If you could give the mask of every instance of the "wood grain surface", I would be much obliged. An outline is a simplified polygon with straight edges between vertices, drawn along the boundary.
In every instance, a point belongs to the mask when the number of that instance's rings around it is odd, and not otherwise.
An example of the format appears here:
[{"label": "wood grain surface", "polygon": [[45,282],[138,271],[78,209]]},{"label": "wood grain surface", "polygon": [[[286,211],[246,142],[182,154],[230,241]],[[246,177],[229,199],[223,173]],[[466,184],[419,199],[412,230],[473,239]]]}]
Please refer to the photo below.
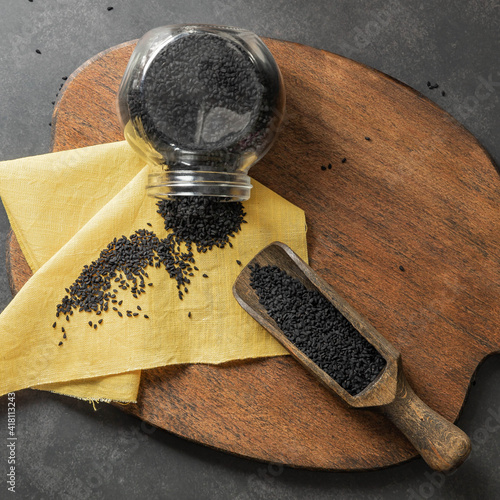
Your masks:
[{"label": "wood grain surface", "polygon": [[[305,210],[308,227],[310,265],[401,352],[408,380],[422,401],[452,422],[459,417],[474,370],[487,355],[500,349],[500,292],[500,178],[488,154],[461,125],[424,96],[388,76],[337,55],[296,44],[267,39],[267,43],[282,70],[287,92],[287,111],[282,132],[270,153],[249,172],[254,178]],[[379,413],[352,409],[324,388],[290,356],[213,366],[203,365],[173,366],[143,372],[138,404],[125,406],[125,411],[186,438],[239,455],[299,467],[344,470],[372,469],[400,463],[416,456],[416,451],[401,433]],[[100,54],[77,70],[67,81],[54,110],[52,150],[56,151],[123,139],[115,113],[115,94],[134,45],[133,41]],[[13,237],[8,251],[13,292],[22,286],[29,272]]]}]

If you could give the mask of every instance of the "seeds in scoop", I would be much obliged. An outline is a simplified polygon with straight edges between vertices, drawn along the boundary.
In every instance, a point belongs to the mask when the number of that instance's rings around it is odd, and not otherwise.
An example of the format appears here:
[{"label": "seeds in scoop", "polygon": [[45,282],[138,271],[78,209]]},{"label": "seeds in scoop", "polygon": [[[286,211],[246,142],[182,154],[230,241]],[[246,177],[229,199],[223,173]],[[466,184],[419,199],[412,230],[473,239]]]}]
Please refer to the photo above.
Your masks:
[{"label": "seeds in scoop", "polygon": [[275,266],[256,266],[251,267],[250,284],[257,294],[260,302],[285,335],[291,342],[349,393],[354,396],[362,391],[375,379],[385,366],[386,361],[378,352],[326,298],[316,290],[309,290],[299,281]]}]

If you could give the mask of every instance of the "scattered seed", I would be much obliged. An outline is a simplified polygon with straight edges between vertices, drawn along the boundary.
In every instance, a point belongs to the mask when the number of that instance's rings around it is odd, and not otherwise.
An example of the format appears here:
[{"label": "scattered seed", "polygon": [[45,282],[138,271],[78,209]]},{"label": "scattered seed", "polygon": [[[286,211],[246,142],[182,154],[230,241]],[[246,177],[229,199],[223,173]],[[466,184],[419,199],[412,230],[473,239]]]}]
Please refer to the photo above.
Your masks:
[{"label": "scattered seed", "polygon": [[344,157],[341,161],[341,163],[346,163],[347,159]]},{"label": "scattered seed", "polygon": [[89,321],[88,323],[91,328],[93,325],[92,321]]},{"label": "scattered seed", "polygon": [[113,7],[109,7],[108,6],[107,11],[112,11],[114,8]]},{"label": "scattered seed", "polygon": [[446,92],[444,91],[441,92],[441,93],[443,97],[446,96]]},{"label": "scattered seed", "polygon": [[242,264],[240,260],[236,260],[236,262],[240,267]]},{"label": "scattered seed", "polygon": [[405,269],[401,264],[399,267],[400,271],[404,272],[405,270]]},{"label": "scattered seed", "polygon": [[327,168],[325,166],[321,166],[321,170],[326,171]]},{"label": "scattered seed", "polygon": [[67,337],[66,333],[64,333],[63,336],[64,339],[68,338]]},{"label": "scattered seed", "polygon": [[[205,252],[215,247],[224,248],[226,244],[231,246],[230,238],[234,237],[239,231],[246,215],[240,202],[224,203],[216,199],[204,197],[187,197],[174,200],[161,200],[157,205],[159,214],[164,218],[164,225],[168,233],[166,238],[160,239],[151,231],[144,229],[138,230],[128,237],[115,238],[106,248],[101,251],[97,259],[84,267],[75,282],[66,289],[67,294],[56,307],[56,317],[64,313],[68,322],[75,309],[79,312],[94,312],[97,316],[111,309],[123,317],[117,306],[122,306],[123,300],[118,301],[117,294],[119,290],[129,290],[134,298],[145,292],[148,266],[164,267],[171,278],[176,280],[180,301],[189,291],[191,269],[199,269],[194,264],[194,248],[198,252]],[[117,290],[112,288],[112,283],[119,283]],[[141,312],[141,307],[137,305],[137,310]],[[146,285],[153,286],[153,282]]]},{"label": "scattered seed", "polygon": [[98,322],[98,324],[102,324],[103,323],[103,319],[100,319]]},{"label": "scattered seed", "polygon": [[330,162],[328,165],[328,169],[332,169],[332,165]]},{"label": "scattered seed", "polygon": [[41,51],[38,49],[37,49],[34,51],[38,54],[41,54]]},{"label": "scattered seed", "polygon": [[152,224],[148,222],[147,225],[150,227],[152,227]]},{"label": "scattered seed", "polygon": [[367,136],[365,136],[365,140],[370,141],[371,141],[371,138]]},{"label": "scattered seed", "polygon": [[54,328],[56,328],[56,322],[54,322],[52,326]]},{"label": "scattered seed", "polygon": [[149,319],[149,316],[148,315],[144,315],[144,318]]},{"label": "scattered seed", "polygon": [[61,346],[63,345],[63,343],[61,340],[58,345]]}]

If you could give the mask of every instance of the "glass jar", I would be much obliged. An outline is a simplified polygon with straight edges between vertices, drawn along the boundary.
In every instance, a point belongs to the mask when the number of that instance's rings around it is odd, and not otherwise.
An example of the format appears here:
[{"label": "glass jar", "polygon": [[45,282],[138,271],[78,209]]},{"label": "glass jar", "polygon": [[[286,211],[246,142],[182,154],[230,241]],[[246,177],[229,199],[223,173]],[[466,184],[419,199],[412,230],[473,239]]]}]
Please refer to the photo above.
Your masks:
[{"label": "glass jar", "polygon": [[247,30],[219,26],[186,24],[166,26],[152,30],[140,39],[130,59],[119,89],[118,102],[119,115],[126,140],[153,167],[147,187],[149,195],[159,198],[169,198],[177,196],[215,196],[227,201],[243,201],[249,198],[251,186],[248,171],[271,147],[282,120],[285,103],[285,95],[282,77],[273,56],[259,37]]}]

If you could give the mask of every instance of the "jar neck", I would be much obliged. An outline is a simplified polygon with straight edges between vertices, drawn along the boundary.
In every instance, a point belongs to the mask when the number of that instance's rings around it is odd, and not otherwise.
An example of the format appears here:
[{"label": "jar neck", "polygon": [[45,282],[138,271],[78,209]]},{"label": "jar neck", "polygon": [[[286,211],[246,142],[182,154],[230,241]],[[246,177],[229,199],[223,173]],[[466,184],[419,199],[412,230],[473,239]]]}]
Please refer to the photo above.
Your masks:
[{"label": "jar neck", "polygon": [[197,170],[170,170],[159,173],[150,173],[148,180],[147,191],[148,195],[154,197],[162,199],[166,199],[183,196],[209,196],[221,198],[224,201],[244,201],[249,199],[252,186],[251,179],[246,173],[238,172],[220,172]]}]

